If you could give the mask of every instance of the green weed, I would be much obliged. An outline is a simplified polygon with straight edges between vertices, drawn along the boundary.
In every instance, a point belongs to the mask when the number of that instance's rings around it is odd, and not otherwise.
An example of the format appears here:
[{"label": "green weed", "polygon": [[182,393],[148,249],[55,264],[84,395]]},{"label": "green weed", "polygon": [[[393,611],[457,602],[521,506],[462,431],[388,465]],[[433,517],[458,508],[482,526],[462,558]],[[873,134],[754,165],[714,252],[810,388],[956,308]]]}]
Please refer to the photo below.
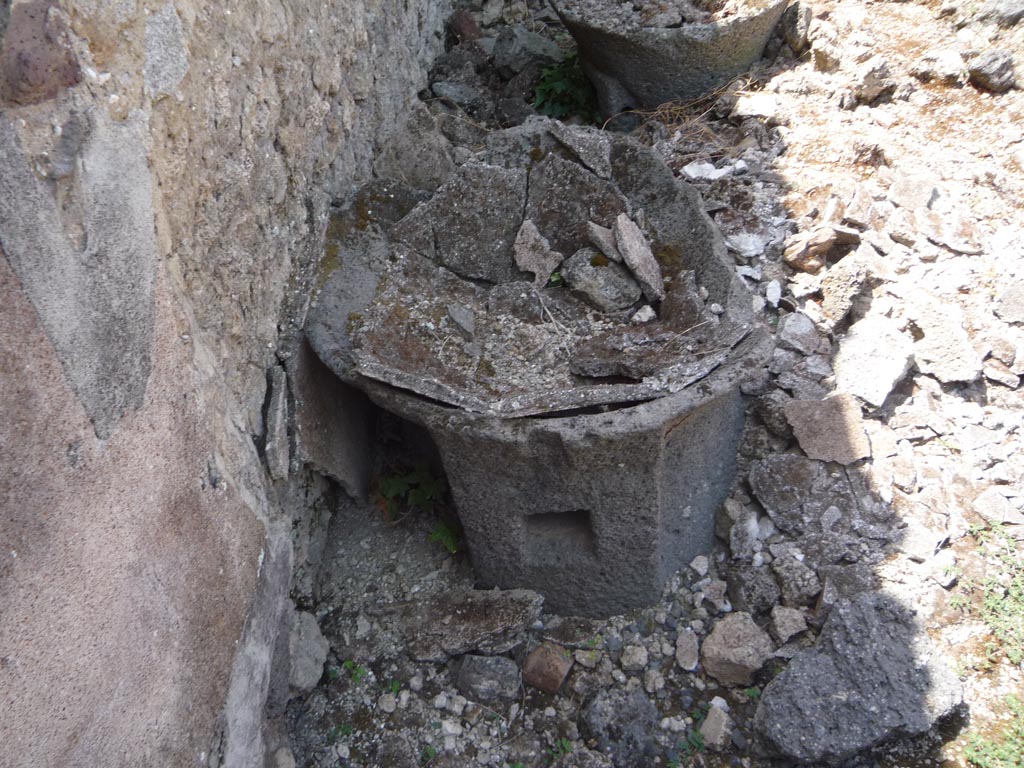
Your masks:
[{"label": "green weed", "polygon": [[1024,550],[1005,532],[1001,524],[993,524],[984,528],[972,527],[972,534],[980,546],[979,550],[982,555],[995,559],[1000,565],[991,575],[976,583],[966,581],[961,589],[962,600],[955,594],[949,603],[954,607],[964,607],[967,595],[974,594],[980,597],[980,607],[975,609],[978,615],[991,630],[1005,656],[1012,664],[1017,665],[1024,661]]},{"label": "green weed", "polygon": [[349,672],[352,683],[358,685],[367,676],[368,672],[367,668],[358,665],[354,660],[350,659],[343,662],[342,666]]},{"label": "green weed", "polygon": [[557,64],[542,71],[534,90],[534,106],[541,114],[558,119],[563,119],[575,115],[588,122],[597,122],[596,96],[593,87],[583,71],[577,52],[573,51]]},{"label": "green weed", "polygon": [[1024,702],[1012,694],[1007,697],[1006,702],[1014,718],[1007,729],[998,740],[975,734],[970,737],[965,752],[968,762],[979,768],[1018,768],[1024,764]]},{"label": "green weed", "polygon": [[573,753],[573,741],[563,737],[556,740],[555,744],[548,752],[550,758],[555,761]]},{"label": "green weed", "polygon": [[440,523],[430,532],[429,540],[438,542],[451,554],[457,553],[459,548],[459,533],[455,528],[444,523]]},{"label": "green weed", "polygon": [[402,514],[415,510],[429,513],[433,511],[435,504],[441,501],[444,493],[444,483],[442,479],[434,477],[426,465],[420,465],[411,471],[391,474],[381,477],[378,483],[378,505],[384,514],[386,520],[390,521]]}]

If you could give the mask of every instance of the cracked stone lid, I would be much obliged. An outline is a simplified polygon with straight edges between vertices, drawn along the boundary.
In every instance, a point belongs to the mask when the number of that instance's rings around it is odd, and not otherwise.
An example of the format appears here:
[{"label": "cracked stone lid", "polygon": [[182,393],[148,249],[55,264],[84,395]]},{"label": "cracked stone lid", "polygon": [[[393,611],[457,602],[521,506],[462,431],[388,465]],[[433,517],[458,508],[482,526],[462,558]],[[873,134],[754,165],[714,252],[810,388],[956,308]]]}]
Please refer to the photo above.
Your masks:
[{"label": "cracked stone lid", "polygon": [[317,354],[341,377],[358,385],[361,379],[372,379],[467,411],[503,417],[519,417],[641,402],[693,387],[726,366],[747,372],[764,361],[737,366],[741,344],[752,332],[750,296],[732,270],[717,230],[703,211],[699,194],[679,181],[652,151],[630,140],[587,129],[569,129],[553,121],[531,120],[526,125],[491,135],[487,148],[453,174],[431,197],[421,200],[395,181],[366,187],[332,223],[321,287],[306,331]]}]

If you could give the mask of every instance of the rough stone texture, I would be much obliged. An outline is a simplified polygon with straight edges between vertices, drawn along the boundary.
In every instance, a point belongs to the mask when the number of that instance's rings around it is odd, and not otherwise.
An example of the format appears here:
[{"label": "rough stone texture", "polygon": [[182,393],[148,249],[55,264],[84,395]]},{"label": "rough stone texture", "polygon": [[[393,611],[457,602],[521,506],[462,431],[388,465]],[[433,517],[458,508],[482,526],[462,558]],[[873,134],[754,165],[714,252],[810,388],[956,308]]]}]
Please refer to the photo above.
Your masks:
[{"label": "rough stone texture", "polygon": [[738,612],[727,616],[716,623],[710,635],[704,640],[701,650],[702,663],[707,673],[726,685],[750,685],[753,681],[753,676],[773,652],[772,642],[768,634],[758,627],[748,613]]},{"label": "rough stone texture", "polygon": [[99,112],[75,117],[83,137],[77,153],[88,172],[75,177],[77,195],[59,211],[56,198],[32,171],[30,152],[6,116],[0,116],[0,242],[22,286],[36,310],[78,396],[94,424],[97,438],[108,438],[125,412],[142,404],[150,370],[153,327],[153,286],[156,250],[151,202],[152,182],[144,147],[145,116],[138,112],[121,125]]},{"label": "rough stone texture", "polygon": [[678,634],[676,642],[675,655],[676,663],[685,671],[692,671],[696,669],[699,659],[699,642],[697,637],[693,630],[688,628],[682,628]]},{"label": "rough stone texture", "polygon": [[571,657],[565,648],[553,643],[545,642],[532,651],[524,661],[522,673],[524,682],[529,685],[552,694],[557,693],[568,675],[573,663]]},{"label": "rough stone texture", "polygon": [[913,353],[913,342],[906,334],[902,333],[893,321],[880,316],[869,316],[853,325],[848,333],[840,341],[834,364],[837,388],[850,393],[875,406],[881,406],[893,388],[909,371]]},{"label": "rough stone texture", "polygon": [[921,372],[933,375],[942,383],[969,382],[977,379],[981,371],[981,360],[966,331],[964,313],[957,304],[940,300],[937,296],[918,289],[908,297],[907,312],[921,335],[915,339],[913,348],[916,365]]},{"label": "rough stone texture", "polygon": [[512,659],[502,656],[489,656],[467,655],[462,658],[456,678],[456,686],[466,697],[478,702],[489,703],[512,700],[519,697],[521,688],[520,670]]},{"label": "rough stone texture", "polygon": [[708,748],[718,751],[722,750],[730,744],[734,723],[726,711],[720,707],[712,706],[708,711],[704,721],[700,724],[699,731],[703,738],[705,744]]},{"label": "rough stone texture", "polygon": [[648,301],[659,301],[664,298],[665,292],[660,268],[640,227],[625,214],[620,214],[616,219],[613,226],[617,247],[625,263],[637,278]]},{"label": "rough stone texture", "polygon": [[[717,508],[726,495],[735,460],[734,443],[708,440],[707,435],[737,435],[743,419],[742,399],[737,391],[697,403],[682,417],[671,397],[601,415],[507,421],[465,413],[458,430],[449,429],[451,411],[369,383],[366,391],[379,404],[429,428],[440,451],[479,580],[484,586],[522,586],[543,593],[549,610],[596,616],[609,615],[655,600],[666,578],[695,556],[709,550],[713,535],[713,515],[693,512]],[[638,466],[631,458],[636,456],[646,457]]]},{"label": "rough stone texture", "polygon": [[304,342],[289,360],[289,371],[295,405],[295,440],[299,457],[306,464],[337,481],[352,497],[363,498],[368,493],[373,462],[372,440],[374,420],[374,406],[361,392],[343,383],[321,361]]},{"label": "rough stone texture", "polygon": [[16,104],[31,104],[53,98],[63,90],[80,82],[82,77],[81,67],[69,41],[65,15],[59,12],[57,0],[34,0],[17,4],[3,3],[4,27],[0,27],[0,35],[4,36],[0,50],[0,107],[6,102]]},{"label": "rough stone texture", "polygon": [[329,649],[329,643],[320,631],[316,618],[313,614],[303,611],[295,612],[289,639],[290,661],[290,671],[289,682],[292,687],[303,692],[311,690],[318,682],[323,672]]},{"label": "rough stone texture", "polygon": [[639,300],[641,295],[641,288],[626,269],[620,264],[613,262],[603,263],[597,250],[590,248],[582,248],[566,260],[562,273],[566,283],[586,301],[602,311],[609,312],[627,308]]},{"label": "rough stone texture", "polygon": [[807,624],[803,611],[791,607],[776,605],[771,612],[771,634],[778,643],[785,643],[791,638],[807,630]]},{"label": "rough stone texture", "polygon": [[324,628],[336,653],[344,658],[371,659],[381,654],[380,648],[393,646],[397,642],[404,643],[411,658],[420,661],[445,662],[451,657],[471,652],[483,654],[502,654],[519,644],[522,630],[538,619],[543,598],[535,592],[514,589],[501,591],[470,590],[422,600],[381,605],[370,612],[375,631],[351,634],[351,627],[361,621],[367,621],[366,617],[336,616]]},{"label": "rough stone texture", "polygon": [[544,287],[548,282],[552,274],[563,260],[565,256],[552,250],[549,243],[540,233],[531,220],[525,219],[522,224],[516,237],[514,245],[515,261],[518,268],[523,271],[532,273],[534,277],[534,285],[539,289]]},{"label": "rough stone texture", "polygon": [[[392,231],[391,236],[464,277],[498,283],[511,281],[520,277],[514,258],[514,245],[519,228],[527,190],[527,177],[524,171],[480,164],[467,164],[462,167],[454,178],[442,185],[431,199],[419,206]],[[491,242],[491,248],[483,252],[478,245],[480,232],[486,232]],[[433,238],[420,238],[423,231],[433,233]]]},{"label": "rough stone texture", "polygon": [[639,14],[633,14],[632,8],[606,0],[559,0],[553,4],[561,19],[577,42],[585,72],[595,86],[602,115],[607,118],[629,109],[652,107],[671,101],[688,101],[702,96],[746,70],[762,53],[769,36],[785,10],[786,3],[776,0],[754,3],[748,12],[714,24],[683,24],[675,28],[652,29],[643,26]]},{"label": "rough stone texture", "polygon": [[1024,280],[1015,280],[1001,292],[995,306],[995,313],[1007,323],[1024,324]]},{"label": "rough stone texture", "polygon": [[548,239],[554,249],[563,254],[571,254],[589,244],[588,221],[610,228],[617,216],[627,210],[626,201],[610,182],[600,178],[580,165],[550,154],[531,170],[526,217],[534,221],[542,235]]},{"label": "rough stone texture", "polygon": [[581,729],[584,734],[595,740],[600,751],[609,755],[616,768],[637,768],[648,763],[646,749],[652,742],[651,733],[656,727],[658,712],[653,702],[639,688],[629,691],[617,688],[600,692],[584,709],[581,716]]},{"label": "rough stone texture", "polygon": [[180,19],[173,5],[169,3],[146,17],[145,28],[145,44],[147,52],[144,69],[145,87],[155,97],[171,95],[188,72],[189,64],[185,38]]},{"label": "rough stone texture", "polygon": [[801,447],[810,458],[825,461],[834,461],[847,465],[871,455],[870,443],[863,427],[860,407],[850,394],[838,393],[820,401],[792,400],[784,405],[785,414]]},{"label": "rough stone texture", "polygon": [[968,73],[970,82],[977,87],[996,93],[1003,93],[1015,86],[1016,82],[1012,56],[1009,52],[1001,50],[990,50],[971,60],[968,65]]},{"label": "rough stone texture", "polygon": [[959,682],[935,652],[922,629],[917,626],[912,613],[891,596],[867,593],[834,606],[815,647],[796,656],[785,670],[764,689],[754,722],[778,753],[802,763],[836,764],[889,738],[927,732],[936,720],[960,704],[962,694]]},{"label": "rough stone texture", "polygon": [[422,71],[439,47],[445,3],[416,2],[385,12],[379,0],[324,5],[310,0],[240,0],[229,5],[182,1],[150,5],[92,0],[65,4],[41,0],[13,5],[0,32],[0,338],[3,379],[0,442],[19,448],[0,457],[2,613],[0,646],[9,662],[0,673],[0,740],[22,765],[207,765],[224,702],[220,765],[262,765],[262,709],[292,568],[291,539],[267,533],[264,524],[279,516],[256,445],[267,436],[263,415],[268,376],[280,339],[301,326],[312,263],[321,255],[328,202],[367,177],[372,154],[425,79]]}]

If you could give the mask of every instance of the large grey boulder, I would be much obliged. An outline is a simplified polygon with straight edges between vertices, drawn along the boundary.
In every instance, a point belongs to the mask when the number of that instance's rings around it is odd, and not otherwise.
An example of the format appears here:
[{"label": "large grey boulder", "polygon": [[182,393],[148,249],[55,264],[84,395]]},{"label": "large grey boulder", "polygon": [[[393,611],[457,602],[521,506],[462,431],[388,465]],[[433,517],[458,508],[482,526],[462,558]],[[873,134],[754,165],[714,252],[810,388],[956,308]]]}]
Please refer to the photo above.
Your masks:
[{"label": "large grey boulder", "polygon": [[748,69],[762,54],[769,37],[785,10],[787,0],[752,0],[733,16],[714,18],[700,13],[690,16],[694,22],[685,22],[682,14],[651,15],[645,7],[637,11],[634,4],[605,0],[556,0],[553,4],[563,22],[577,42],[584,70],[595,87],[602,116],[610,117],[625,110],[654,106],[674,100],[691,100],[706,94]]},{"label": "large grey boulder", "polygon": [[775,752],[801,764],[836,765],[862,751],[893,738],[925,733],[942,717],[951,713],[963,700],[959,682],[934,651],[925,633],[916,623],[913,612],[888,595],[867,592],[834,607],[815,647],[797,655],[785,670],[765,688],[753,722]]}]

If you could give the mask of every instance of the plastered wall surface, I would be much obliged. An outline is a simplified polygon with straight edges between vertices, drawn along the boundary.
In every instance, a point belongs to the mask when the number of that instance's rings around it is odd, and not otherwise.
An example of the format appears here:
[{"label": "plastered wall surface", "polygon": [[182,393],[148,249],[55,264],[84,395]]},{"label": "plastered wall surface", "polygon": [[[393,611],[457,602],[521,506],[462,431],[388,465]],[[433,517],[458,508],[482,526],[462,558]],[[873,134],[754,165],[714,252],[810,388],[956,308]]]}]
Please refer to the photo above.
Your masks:
[{"label": "plastered wall surface", "polygon": [[268,685],[270,657],[291,574],[290,521],[261,459],[267,375],[302,322],[311,275],[322,247],[328,204],[366,179],[375,149],[410,104],[439,45],[447,8],[440,2],[245,0],[212,3],[123,0],[14,0],[0,12],[0,740],[0,766],[257,764],[262,757],[259,716]]}]

